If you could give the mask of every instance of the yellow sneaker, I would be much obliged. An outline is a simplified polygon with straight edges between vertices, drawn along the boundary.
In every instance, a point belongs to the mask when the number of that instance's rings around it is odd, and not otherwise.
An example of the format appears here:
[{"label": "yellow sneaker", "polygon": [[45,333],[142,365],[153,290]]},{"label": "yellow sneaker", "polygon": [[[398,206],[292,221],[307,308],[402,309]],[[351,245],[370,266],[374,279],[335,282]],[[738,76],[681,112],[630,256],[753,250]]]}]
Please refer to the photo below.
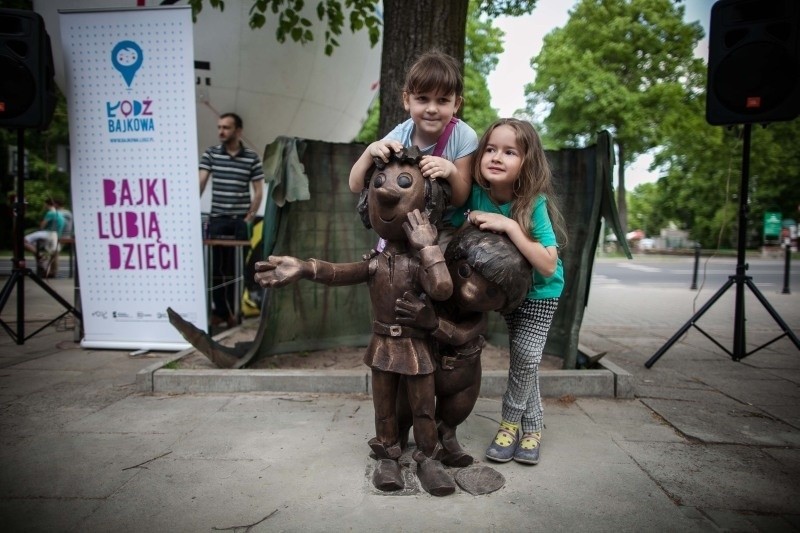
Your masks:
[{"label": "yellow sneaker", "polygon": [[518,424],[502,421],[493,441],[487,449],[485,455],[488,459],[498,462],[509,462],[514,456],[517,443]]},{"label": "yellow sneaker", "polygon": [[541,439],[541,432],[532,432],[530,433],[524,433],[521,438],[513,455],[513,459],[517,462],[525,464],[535,465],[539,462]]}]

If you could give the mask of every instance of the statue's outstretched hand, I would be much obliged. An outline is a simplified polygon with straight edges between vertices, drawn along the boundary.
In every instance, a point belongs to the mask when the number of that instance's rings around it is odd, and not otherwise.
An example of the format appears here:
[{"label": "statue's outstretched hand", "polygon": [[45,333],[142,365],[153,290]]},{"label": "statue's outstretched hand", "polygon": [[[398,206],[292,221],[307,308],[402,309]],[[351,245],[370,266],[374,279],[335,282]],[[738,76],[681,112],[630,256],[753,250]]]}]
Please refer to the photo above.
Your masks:
[{"label": "statue's outstretched hand", "polygon": [[262,287],[281,287],[299,280],[303,279],[306,268],[306,262],[291,256],[269,256],[267,261],[256,262],[254,266],[256,272],[254,277],[256,282]]},{"label": "statue's outstretched hand", "polygon": [[435,226],[430,223],[426,214],[417,209],[407,214],[408,221],[402,224],[410,245],[417,250],[421,250],[422,248],[436,244],[437,230]]},{"label": "statue's outstretched hand", "polygon": [[419,297],[407,290],[402,297],[397,299],[395,305],[396,320],[398,324],[432,330],[436,329],[438,323],[438,319],[434,310],[427,296],[423,293],[422,297]]}]

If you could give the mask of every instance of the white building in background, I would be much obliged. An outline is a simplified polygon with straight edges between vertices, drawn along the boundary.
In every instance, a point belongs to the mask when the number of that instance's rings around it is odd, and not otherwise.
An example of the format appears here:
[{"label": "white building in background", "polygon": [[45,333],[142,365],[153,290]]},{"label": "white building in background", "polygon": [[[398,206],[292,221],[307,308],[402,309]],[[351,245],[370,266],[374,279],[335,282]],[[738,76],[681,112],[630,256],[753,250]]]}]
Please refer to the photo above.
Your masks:
[{"label": "white building in background", "polygon": [[[324,54],[324,27],[319,23],[312,3],[307,3],[305,16],[314,23],[315,41],[305,45],[292,42],[279,43],[275,37],[277,17],[268,15],[266,24],[261,29],[251,30],[248,24],[251,1],[229,0],[223,12],[212,8],[206,1],[193,27],[198,138],[197,157],[209,146],[217,143],[216,121],[219,114],[232,111],[243,117],[246,143],[262,155],[265,146],[281,135],[334,142],[350,142],[359,131],[372,101],[377,94],[380,71],[380,43],[371,49],[366,31],[352,34],[346,24],[332,57]],[[102,0],[34,0],[34,10],[43,16],[52,43],[56,83],[64,87],[64,65],[60,47],[59,10],[78,9],[86,10],[110,8],[110,2]],[[117,0],[112,7],[137,9],[138,0]],[[162,5],[187,5],[186,0],[174,2],[147,0],[145,8]],[[209,187],[203,199],[204,212],[210,202]]]}]

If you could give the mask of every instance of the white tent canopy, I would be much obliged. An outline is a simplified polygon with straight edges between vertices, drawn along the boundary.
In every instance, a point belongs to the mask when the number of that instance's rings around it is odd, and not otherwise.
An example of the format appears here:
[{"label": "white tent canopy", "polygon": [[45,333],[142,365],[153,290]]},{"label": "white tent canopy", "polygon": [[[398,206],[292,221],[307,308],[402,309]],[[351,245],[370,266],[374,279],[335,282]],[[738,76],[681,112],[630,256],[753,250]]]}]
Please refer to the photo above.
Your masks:
[{"label": "white tent canopy", "polygon": [[[226,2],[224,11],[213,9],[207,1],[194,26],[194,37],[198,138],[198,156],[207,147],[217,142],[216,123],[218,114],[233,111],[243,117],[246,143],[259,153],[278,136],[282,135],[336,142],[350,142],[359,130],[377,90],[380,71],[380,47],[370,48],[366,31],[353,34],[346,28],[337,40],[340,44],[330,57],[324,54],[324,28],[317,19],[313,5],[307,5],[305,16],[313,22],[314,41],[305,45],[292,42],[278,43],[275,37],[277,18],[268,13],[266,26],[252,31],[248,24],[251,0],[234,0]],[[113,5],[103,0],[34,0],[34,10],[42,15],[52,42],[57,85],[64,87],[64,72],[58,16],[58,10],[75,9],[136,8],[136,0],[120,0]],[[148,8],[158,6],[161,2],[147,1]]]}]

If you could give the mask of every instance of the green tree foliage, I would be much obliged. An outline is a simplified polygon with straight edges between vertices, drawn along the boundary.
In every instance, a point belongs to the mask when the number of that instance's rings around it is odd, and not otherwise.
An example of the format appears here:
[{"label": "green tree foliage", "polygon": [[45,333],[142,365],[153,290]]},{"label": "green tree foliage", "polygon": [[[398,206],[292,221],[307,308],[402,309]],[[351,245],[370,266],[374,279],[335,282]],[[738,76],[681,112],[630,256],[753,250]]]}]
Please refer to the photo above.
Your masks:
[{"label": "green tree foliage", "polygon": [[[705,247],[714,248],[718,246],[729,248],[736,246],[742,164],[744,149],[742,139],[743,126],[728,128],[709,126],[702,117],[694,116],[686,120],[697,127],[686,126],[681,136],[668,143],[656,158],[656,162],[665,170],[664,176],[659,180],[659,196],[649,201],[660,206],[665,217],[676,222],[682,228],[689,230],[691,236]],[[780,211],[785,218],[798,219],[800,202],[800,154],[797,147],[800,142],[800,119],[789,122],[772,123],[766,126],[752,125],[751,133],[749,185],[747,193],[749,246],[760,246],[764,211]]]},{"label": "green tree foliage", "polygon": [[665,219],[675,223],[679,228],[689,230],[691,237],[705,247],[715,247],[718,242],[728,248],[736,236],[736,219],[741,161],[741,143],[734,131],[709,125],[705,118],[705,93],[701,92],[686,101],[683,116],[671,116],[663,123],[661,148],[656,155],[654,164],[662,170],[662,176],[658,183],[659,197],[652,200]]},{"label": "green tree foliage", "polygon": [[[466,30],[466,41],[464,63],[464,75],[465,85],[464,96],[465,102],[462,114],[463,119],[480,134],[487,129],[489,125],[498,118],[497,110],[491,107],[491,95],[488,88],[487,79],[491,72],[496,68],[500,55],[503,51],[503,31],[493,26],[491,20],[482,14],[481,5],[488,3],[472,0],[470,4]],[[516,4],[507,8],[512,9],[521,2],[501,2],[505,4]],[[497,9],[502,6],[492,6]]]},{"label": "green tree foliage", "polygon": [[[690,236],[706,248],[731,248],[736,246],[743,151],[742,126],[726,127],[708,125],[705,116],[705,89],[686,94],[680,105],[681,112],[668,115],[660,127],[661,142],[654,159],[654,167],[660,171],[661,177],[654,187],[638,188],[631,195],[630,220],[640,222],[652,234],[669,222],[689,231]],[[764,211],[780,211],[785,218],[799,219],[800,193],[800,149],[800,120],[751,126],[749,189],[747,193],[749,246],[760,246]]]},{"label": "green tree foliage", "polygon": [[383,136],[379,134],[378,128],[380,111],[380,102],[379,98],[376,98],[369,107],[367,117],[362,125],[361,129],[354,139],[354,142],[358,142],[368,144]]},{"label": "green tree foliage", "polygon": [[625,167],[642,153],[659,145],[662,137],[660,127],[668,116],[683,112],[682,105],[687,95],[701,90],[703,62],[693,56],[693,50],[704,32],[698,23],[686,24],[683,20],[684,7],[669,0],[580,0],[571,11],[566,25],[551,32],[545,37],[542,50],[531,62],[536,72],[535,81],[526,86],[527,113],[534,116],[542,112],[548,113],[543,122],[548,139],[560,141],[561,146],[580,147],[591,141],[598,130],[607,129],[614,135],[618,157],[618,206],[622,223],[626,223]]},{"label": "green tree foliage", "polygon": [[664,227],[669,220],[665,218],[665,213],[659,208],[660,202],[659,183],[645,183],[637,186],[632,193],[628,192],[628,218],[630,227],[643,230],[647,236],[658,235],[661,228]]},{"label": "green tree foliage", "polygon": [[[491,97],[486,80],[497,64],[499,56],[503,51],[502,39],[503,31],[493,26],[491,20],[481,14],[479,10],[480,2],[473,0],[470,4],[466,30],[466,39],[464,63],[464,79],[465,83],[464,96],[465,103],[461,113],[462,118],[480,134],[498,117],[497,110],[491,107]],[[368,143],[382,137],[387,132],[378,132],[380,102],[377,98],[370,107],[367,118],[354,141]]]}]

